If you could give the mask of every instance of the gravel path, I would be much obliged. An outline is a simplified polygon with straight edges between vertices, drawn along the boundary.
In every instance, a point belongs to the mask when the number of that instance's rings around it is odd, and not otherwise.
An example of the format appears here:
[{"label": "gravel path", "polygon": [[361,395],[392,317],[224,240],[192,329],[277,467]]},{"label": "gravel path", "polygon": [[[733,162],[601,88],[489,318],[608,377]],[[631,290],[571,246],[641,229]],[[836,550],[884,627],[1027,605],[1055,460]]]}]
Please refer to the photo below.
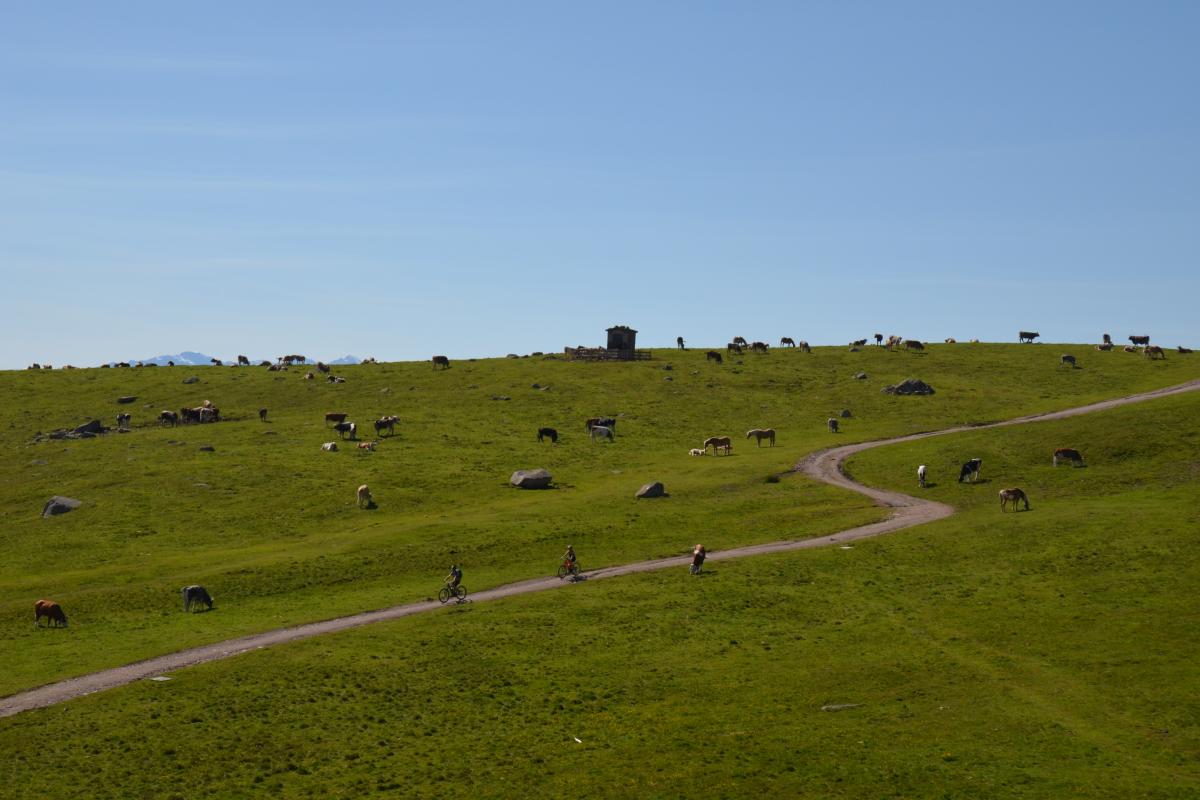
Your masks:
[{"label": "gravel path", "polygon": [[[867,487],[853,481],[843,470],[844,461],[852,455],[871,448],[947,434],[1065,418],[1200,389],[1200,379],[1185,384],[1060,411],[1021,417],[987,425],[965,426],[843,446],[810,454],[793,469],[815,479],[863,494],[895,512],[886,520],[817,538],[760,544],[709,553],[708,560],[717,561],[756,555],[826,546],[871,537],[948,517],[955,512],[951,506],[898,493]],[[441,607],[437,601],[425,601],[246,636],[170,654],[58,682],[0,699],[0,718],[54,704],[191,666],[275,645],[432,611]],[[569,584],[552,576],[508,584],[469,595],[472,602],[484,602],[511,596],[559,588]],[[691,562],[689,555],[602,568],[584,573],[584,579],[595,580],[670,568],[682,568]]]}]

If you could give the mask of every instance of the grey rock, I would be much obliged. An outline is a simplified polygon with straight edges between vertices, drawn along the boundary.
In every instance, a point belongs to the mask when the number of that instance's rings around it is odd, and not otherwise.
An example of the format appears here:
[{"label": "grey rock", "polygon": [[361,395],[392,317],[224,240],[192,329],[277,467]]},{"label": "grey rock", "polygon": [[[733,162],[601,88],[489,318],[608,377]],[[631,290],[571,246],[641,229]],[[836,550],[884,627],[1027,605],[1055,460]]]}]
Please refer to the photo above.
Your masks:
[{"label": "grey rock", "polygon": [[73,433],[78,434],[94,434],[103,432],[104,428],[99,420],[92,420],[73,429]]},{"label": "grey rock", "polygon": [[859,372],[854,375],[854,378],[858,380],[866,380],[868,376],[865,372]]},{"label": "grey rock", "polygon": [[884,387],[883,393],[899,395],[931,395],[935,393],[932,387],[920,380],[909,378],[897,385]]},{"label": "grey rock", "polygon": [[517,488],[528,489],[544,489],[549,487],[552,480],[552,476],[547,470],[541,468],[530,470],[518,470],[513,473],[510,478],[510,483]]},{"label": "grey rock", "polygon": [[851,418],[852,414],[849,409],[843,409],[840,413],[841,418]]},{"label": "grey rock", "polygon": [[42,518],[48,518],[52,516],[67,513],[81,506],[82,502],[76,499],[63,496],[53,496],[45,505],[42,514]]},{"label": "grey rock", "polygon": [[210,445],[207,445],[199,447],[199,451],[204,452],[215,452],[215,448]]},{"label": "grey rock", "polygon": [[183,379],[182,383],[187,384],[194,384],[199,382],[199,378],[195,376],[190,376],[190,377]]},{"label": "grey rock", "polygon": [[135,396],[123,396],[117,398],[117,403],[122,404],[129,404],[135,402],[138,398]]},{"label": "grey rock", "polygon": [[635,496],[641,499],[657,498],[666,496],[665,486],[660,482],[652,482],[644,485],[638,490]]},{"label": "grey rock", "polygon": [[862,706],[864,704],[858,703],[849,703],[845,704],[829,704],[821,707],[821,711],[830,712],[835,712],[857,708]]}]

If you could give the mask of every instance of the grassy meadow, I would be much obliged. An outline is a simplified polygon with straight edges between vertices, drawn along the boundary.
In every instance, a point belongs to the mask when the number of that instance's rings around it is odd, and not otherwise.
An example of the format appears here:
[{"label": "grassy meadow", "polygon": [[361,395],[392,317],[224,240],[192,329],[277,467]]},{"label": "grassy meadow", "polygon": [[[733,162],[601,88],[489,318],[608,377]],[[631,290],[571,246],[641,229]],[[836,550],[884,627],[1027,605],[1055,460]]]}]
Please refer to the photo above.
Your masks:
[{"label": "grassy meadow", "polygon": [[[869,451],[849,464],[861,481],[913,490],[917,462],[931,465],[929,496],[963,508],[955,518],[853,547],[718,563],[701,579],[649,574],[381,625],[184,671],[167,683],[145,683],[0,721],[0,750],[13,775],[0,796],[343,796],[428,796],[467,789],[474,795],[740,795],[763,790],[814,796],[1183,796],[1196,791],[1195,635],[1195,561],[1188,555],[1197,515],[1195,447],[1197,399],[1185,396],[1065,421],[956,435]],[[450,562],[463,563],[472,590],[550,572],[569,541],[587,568],[685,552],[698,540],[713,548],[823,534],[883,516],[862,498],[783,473],[806,453],[827,445],[1054,410],[1200,377],[1200,361],[1043,346],[958,344],[920,354],[827,348],[706,364],[702,351],[656,351],[651,363],[583,364],[536,358],[458,362],[443,372],[418,363],[339,367],[346,384],[303,381],[304,369],[194,368],[3,373],[0,545],[0,693],[235,635],[419,599],[432,594]],[[324,411],[348,411],[364,430],[380,414],[398,413],[401,425],[372,452],[322,453]],[[34,433],[133,411],[134,432],[88,440],[33,443]],[[212,425],[159,429],[155,414],[211,398],[228,421]],[[43,595],[61,601],[73,624],[68,631],[33,630],[30,605]],[[177,589],[190,581],[207,584],[218,602],[213,613],[183,615]],[[554,473],[556,489],[525,493],[506,486],[511,470],[541,466]],[[995,491],[1011,483],[1030,491],[1032,512],[1000,515]],[[592,444],[582,430],[586,416],[618,415],[616,443]],[[733,456],[692,458],[686,452],[714,433],[735,435]],[[879,388],[915,376],[938,389],[932,398],[891,398]],[[42,521],[40,506],[54,493],[85,501],[79,511]],[[1082,449],[1087,468],[1049,467],[1055,446]],[[779,447],[759,449],[739,437],[755,426],[779,430]],[[957,464],[982,455],[984,482],[957,485]],[[666,483],[669,499],[637,502],[632,493],[650,479]],[[353,488],[370,483],[378,509],[356,509]],[[835,436],[823,424],[844,407],[853,412]],[[535,442],[542,424],[563,434],[558,446]],[[1058,368],[1063,351],[1080,355],[1080,370]],[[819,712],[826,703],[863,703],[843,712]]]}]

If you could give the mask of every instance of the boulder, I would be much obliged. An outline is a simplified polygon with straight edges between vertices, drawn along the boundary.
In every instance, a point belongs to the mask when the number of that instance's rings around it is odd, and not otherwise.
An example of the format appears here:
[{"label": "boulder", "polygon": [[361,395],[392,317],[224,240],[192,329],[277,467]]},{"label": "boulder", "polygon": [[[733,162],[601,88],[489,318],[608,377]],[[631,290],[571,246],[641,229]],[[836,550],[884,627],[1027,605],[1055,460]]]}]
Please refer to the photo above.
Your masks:
[{"label": "boulder", "polygon": [[215,448],[211,445],[199,446],[199,451],[204,452],[215,452]]},{"label": "boulder", "polygon": [[48,518],[52,516],[67,513],[81,506],[82,502],[76,499],[63,496],[53,496],[45,505],[42,514],[42,518]]},{"label": "boulder", "polygon": [[840,413],[840,418],[851,418],[852,414],[849,409],[842,409]]},{"label": "boulder", "polygon": [[866,380],[868,376],[865,372],[859,372],[854,375],[854,378],[858,380]]},{"label": "boulder", "polygon": [[182,383],[187,384],[194,384],[199,382],[199,378],[195,376],[190,376],[190,377],[183,379]]},{"label": "boulder", "polygon": [[92,420],[73,429],[73,433],[80,434],[95,434],[103,432],[104,430],[103,426],[99,420]]},{"label": "boulder", "polygon": [[934,389],[923,381],[910,378],[896,385],[884,387],[883,393],[899,395],[930,395],[934,394]]},{"label": "boulder", "polygon": [[135,396],[123,396],[117,398],[117,403],[122,404],[129,404],[135,402],[138,398]]},{"label": "boulder", "polygon": [[636,498],[656,498],[666,496],[665,486],[660,482],[652,482],[644,485],[636,492]]},{"label": "boulder", "polygon": [[513,473],[510,478],[510,483],[517,488],[528,489],[544,489],[549,487],[552,480],[552,476],[547,470],[539,468],[531,470],[518,470]]}]

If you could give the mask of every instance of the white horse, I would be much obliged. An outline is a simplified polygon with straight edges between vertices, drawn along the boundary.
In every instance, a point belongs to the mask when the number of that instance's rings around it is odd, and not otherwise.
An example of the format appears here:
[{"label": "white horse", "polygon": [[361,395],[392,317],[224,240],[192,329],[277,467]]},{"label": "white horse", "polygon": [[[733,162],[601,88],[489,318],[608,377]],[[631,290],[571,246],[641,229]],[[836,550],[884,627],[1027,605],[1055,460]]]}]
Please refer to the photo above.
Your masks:
[{"label": "white horse", "polygon": [[919,485],[922,489],[926,487],[926,482],[927,470],[926,465],[923,464],[918,467],[917,474]]}]

